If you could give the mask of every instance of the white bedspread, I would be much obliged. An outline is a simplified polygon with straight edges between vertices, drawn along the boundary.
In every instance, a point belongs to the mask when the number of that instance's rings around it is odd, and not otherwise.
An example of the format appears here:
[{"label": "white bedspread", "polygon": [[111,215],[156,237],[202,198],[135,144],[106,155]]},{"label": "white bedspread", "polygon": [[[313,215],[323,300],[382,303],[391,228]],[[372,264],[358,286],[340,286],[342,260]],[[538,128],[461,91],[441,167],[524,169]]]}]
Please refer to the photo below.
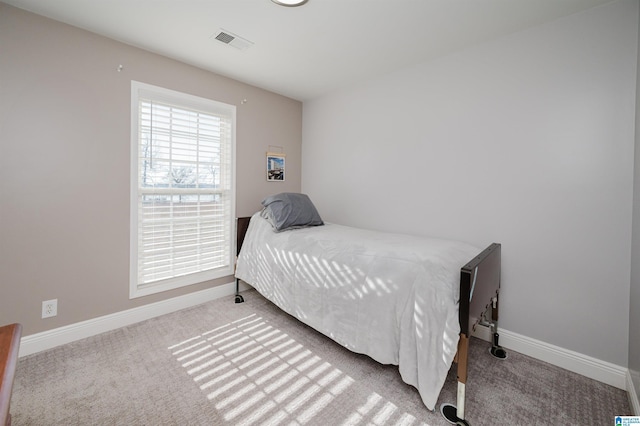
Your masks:
[{"label": "white bedspread", "polygon": [[430,409],[434,408],[457,349],[459,335],[458,308],[460,268],[480,252],[478,248],[459,242],[377,232],[331,224],[276,233],[265,219],[257,214],[252,217],[237,264],[236,277],[246,282],[285,311],[354,352],[366,354],[381,363],[398,365],[402,380],[417,388],[425,405]]}]

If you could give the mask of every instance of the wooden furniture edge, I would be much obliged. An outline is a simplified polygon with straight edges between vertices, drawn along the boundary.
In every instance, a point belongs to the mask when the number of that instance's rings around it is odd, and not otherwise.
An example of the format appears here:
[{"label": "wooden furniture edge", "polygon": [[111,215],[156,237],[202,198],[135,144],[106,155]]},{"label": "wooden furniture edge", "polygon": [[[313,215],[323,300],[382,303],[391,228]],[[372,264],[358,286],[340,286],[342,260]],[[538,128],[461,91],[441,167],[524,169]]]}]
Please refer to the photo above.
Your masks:
[{"label": "wooden furniture edge", "polygon": [[10,403],[14,377],[18,360],[18,356],[22,326],[16,323],[0,327],[0,376],[1,380],[0,385],[0,420],[2,425],[11,425],[10,407]]}]

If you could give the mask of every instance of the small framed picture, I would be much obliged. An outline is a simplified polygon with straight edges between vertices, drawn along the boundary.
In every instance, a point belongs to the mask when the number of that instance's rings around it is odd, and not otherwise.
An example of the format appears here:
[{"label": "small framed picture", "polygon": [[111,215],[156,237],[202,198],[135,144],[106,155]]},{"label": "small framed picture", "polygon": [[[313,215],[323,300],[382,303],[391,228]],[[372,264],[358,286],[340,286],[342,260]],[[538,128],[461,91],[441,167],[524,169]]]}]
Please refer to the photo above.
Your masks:
[{"label": "small framed picture", "polygon": [[273,153],[267,152],[267,181],[285,181],[285,154],[279,153]]}]

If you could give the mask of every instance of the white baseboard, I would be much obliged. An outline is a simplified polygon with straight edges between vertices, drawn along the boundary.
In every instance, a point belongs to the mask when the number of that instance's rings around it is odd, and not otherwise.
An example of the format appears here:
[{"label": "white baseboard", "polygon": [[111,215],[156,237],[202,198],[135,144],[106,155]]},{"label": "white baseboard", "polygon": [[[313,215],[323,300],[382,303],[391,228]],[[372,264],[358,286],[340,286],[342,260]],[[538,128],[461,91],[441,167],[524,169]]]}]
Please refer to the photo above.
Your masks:
[{"label": "white baseboard", "polygon": [[[499,344],[503,347],[582,375],[624,390],[628,389],[627,380],[628,369],[611,363],[594,358],[531,338],[500,328],[498,332],[500,336]],[[472,336],[491,342],[491,335],[488,327],[478,326]]]},{"label": "white baseboard", "polygon": [[629,370],[628,370],[626,375],[628,396],[633,415],[640,416],[640,404],[639,393],[640,389],[636,389]]},{"label": "white baseboard", "polygon": [[[20,344],[19,356],[25,356],[78,340],[159,316],[197,305],[222,297],[228,296],[235,293],[235,281],[223,285],[161,301],[69,325],[23,337]],[[250,288],[241,282],[240,291]]]}]

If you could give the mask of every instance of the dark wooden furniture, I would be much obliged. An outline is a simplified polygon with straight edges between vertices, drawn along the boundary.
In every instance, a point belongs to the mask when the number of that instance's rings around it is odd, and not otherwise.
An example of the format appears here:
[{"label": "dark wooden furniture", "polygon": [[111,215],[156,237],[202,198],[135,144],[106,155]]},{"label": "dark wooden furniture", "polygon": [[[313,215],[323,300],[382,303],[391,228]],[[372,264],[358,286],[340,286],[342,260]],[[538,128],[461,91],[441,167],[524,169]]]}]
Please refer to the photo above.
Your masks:
[{"label": "dark wooden furniture", "polygon": [[[236,259],[240,252],[246,233],[248,229],[251,217],[239,217],[236,221]],[[240,295],[240,280],[236,278],[235,297],[235,303],[241,303],[245,301],[242,295]]]},{"label": "dark wooden furniture", "polygon": [[22,329],[21,324],[11,324],[0,328],[0,425],[11,426],[11,417],[9,412],[14,376],[18,360],[18,354]]}]

